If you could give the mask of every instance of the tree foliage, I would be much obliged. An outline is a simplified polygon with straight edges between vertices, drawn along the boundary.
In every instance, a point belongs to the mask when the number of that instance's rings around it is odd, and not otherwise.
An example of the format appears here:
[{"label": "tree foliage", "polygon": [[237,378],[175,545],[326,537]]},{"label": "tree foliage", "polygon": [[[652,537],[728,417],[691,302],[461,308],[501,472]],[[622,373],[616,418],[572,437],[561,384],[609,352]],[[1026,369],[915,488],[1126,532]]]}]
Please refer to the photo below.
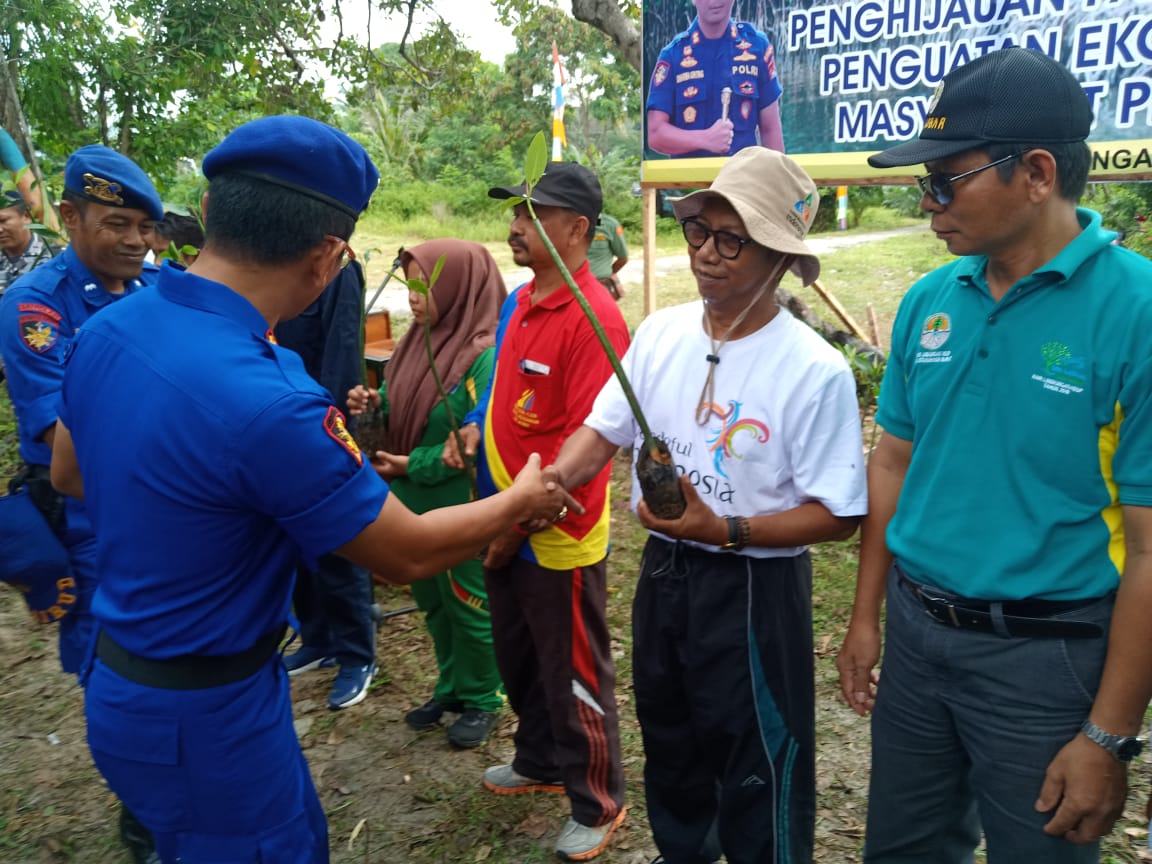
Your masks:
[{"label": "tree foliage", "polygon": [[[231,129],[248,119],[272,113],[301,113],[341,125],[369,147],[387,177],[427,180],[462,177],[477,183],[503,181],[516,169],[513,155],[534,132],[549,125],[552,40],[560,45],[569,75],[570,143],[585,161],[626,162],[611,152],[634,135],[626,122],[638,113],[638,65],[626,53],[627,33],[610,36],[572,18],[548,0],[496,0],[502,16],[515,27],[518,47],[503,69],[480,59],[435,11],[435,0],[367,0],[373,16],[399,12],[406,24],[400,42],[374,47],[344,19],[352,0],[23,0],[0,7],[0,42],[6,62],[0,65],[0,121],[29,155],[43,154],[51,173],[76,146],[99,142],[132,156],[166,189],[182,156],[197,159]],[[640,16],[636,3],[605,0],[592,12],[605,20],[617,15],[634,27]],[[344,82],[344,104],[331,98],[335,81]],[[422,28],[413,23],[430,15],[432,23]]]}]

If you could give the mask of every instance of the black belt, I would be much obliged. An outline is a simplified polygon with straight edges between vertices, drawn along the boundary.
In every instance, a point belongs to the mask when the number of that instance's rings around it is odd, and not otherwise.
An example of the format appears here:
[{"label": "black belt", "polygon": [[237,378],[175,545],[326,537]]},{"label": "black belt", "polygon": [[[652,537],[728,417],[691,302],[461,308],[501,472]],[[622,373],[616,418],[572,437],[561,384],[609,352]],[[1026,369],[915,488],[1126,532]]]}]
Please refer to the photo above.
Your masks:
[{"label": "black belt", "polygon": [[143,686],[172,690],[193,690],[213,688],[241,681],[255,674],[277,651],[286,631],[286,625],[282,625],[262,636],[250,648],[235,654],[219,656],[200,656],[188,655],[164,659],[151,659],[132,653],[118,644],[104,631],[100,632],[96,650],[97,656],[110,669],[126,679]]},{"label": "black belt", "polygon": [[996,626],[993,606],[998,605],[1002,614],[1002,622],[1009,636],[1032,638],[1061,638],[1066,639],[1097,638],[1103,635],[1103,628],[1094,622],[1058,619],[1051,616],[1079,610],[1098,602],[1099,598],[1064,601],[1033,600],[1005,601],[997,604],[987,601],[936,595],[900,574],[900,582],[918,601],[933,619],[944,625],[960,629],[1003,634]]}]

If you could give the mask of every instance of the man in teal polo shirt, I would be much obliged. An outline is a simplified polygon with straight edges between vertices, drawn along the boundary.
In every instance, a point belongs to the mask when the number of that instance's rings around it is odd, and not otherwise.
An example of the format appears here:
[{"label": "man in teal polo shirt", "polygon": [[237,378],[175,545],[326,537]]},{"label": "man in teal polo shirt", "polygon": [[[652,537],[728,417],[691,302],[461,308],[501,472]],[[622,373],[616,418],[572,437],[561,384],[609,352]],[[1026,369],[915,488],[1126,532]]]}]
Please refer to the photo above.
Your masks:
[{"label": "man in teal polo shirt", "polygon": [[[971,863],[983,829],[989,861],[1067,864],[1098,861],[1098,841],[1123,810],[1127,763],[1141,750],[1136,734],[1152,690],[1152,644],[1145,625],[1152,589],[1152,263],[1113,244],[1097,213],[1076,207],[1088,175],[1091,107],[1075,77],[1043,54],[1013,47],[981,57],[945,76],[919,138],[870,157],[876,168],[924,163],[930,173],[919,180],[934,231],[959,258],[914,284],[897,315],[877,420],[885,429],[869,466],[870,513],[864,522],[856,603],[838,663],[844,696],[861,716],[875,708],[866,862]],[[880,608],[888,592],[883,675],[877,688]]]}]

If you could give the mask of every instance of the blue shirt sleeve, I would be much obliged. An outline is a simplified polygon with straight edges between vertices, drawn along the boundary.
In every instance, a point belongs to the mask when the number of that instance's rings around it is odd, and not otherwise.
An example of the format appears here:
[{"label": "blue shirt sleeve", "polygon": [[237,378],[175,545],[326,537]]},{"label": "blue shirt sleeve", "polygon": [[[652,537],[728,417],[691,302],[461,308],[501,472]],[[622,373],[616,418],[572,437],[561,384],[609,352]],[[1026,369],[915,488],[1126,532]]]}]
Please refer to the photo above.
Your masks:
[{"label": "blue shirt sleeve", "polygon": [[[495,336],[495,356],[498,360],[500,349],[507,326],[516,309],[518,302],[518,294],[525,286],[521,285],[511,292],[504,302],[501,309]],[[491,394],[492,383],[495,374],[489,376],[487,384],[484,389],[479,395],[476,406],[464,416],[461,426],[474,423],[482,428]]]},{"label": "blue shirt sleeve", "polygon": [[678,36],[661,51],[650,82],[646,110],[658,110],[666,113],[671,117],[675,110],[675,83],[671,80],[674,54],[679,38]]},{"label": "blue shirt sleeve", "polygon": [[343,415],[318,393],[296,391],[278,399],[261,411],[246,428],[236,468],[245,497],[255,508],[270,515],[298,545],[308,566],[315,568],[317,558],[349,542],[377,518],[390,489],[375,472],[345,429]]},{"label": "blue shirt sleeve", "polygon": [[759,89],[758,109],[762,110],[774,103],[779,99],[782,93],[782,87],[777,76],[774,49],[770,41],[765,38],[765,51],[760,62],[762,70],[761,85]]},{"label": "blue shirt sleeve", "polygon": [[64,315],[50,297],[11,287],[0,302],[0,353],[4,360],[10,397],[17,420],[21,456],[25,461],[35,464],[48,464],[51,452],[45,443],[37,441],[43,432],[56,421],[57,401],[64,375],[63,352],[68,334],[60,334]]},{"label": "blue shirt sleeve", "polygon": [[27,162],[15,142],[6,130],[0,129],[0,160],[9,171],[15,173],[27,167]]}]

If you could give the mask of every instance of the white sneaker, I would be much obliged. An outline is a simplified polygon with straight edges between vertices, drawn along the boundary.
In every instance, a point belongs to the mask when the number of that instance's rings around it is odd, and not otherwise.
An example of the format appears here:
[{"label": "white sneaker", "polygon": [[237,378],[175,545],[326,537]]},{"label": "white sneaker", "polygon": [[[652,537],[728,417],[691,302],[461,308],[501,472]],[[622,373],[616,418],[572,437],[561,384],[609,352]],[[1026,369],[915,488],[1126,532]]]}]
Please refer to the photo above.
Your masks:
[{"label": "white sneaker", "polygon": [[605,825],[594,827],[582,825],[571,818],[568,819],[558,838],[555,849],[558,857],[565,861],[584,861],[594,859],[604,851],[613,832],[624,820],[628,808],[622,807],[614,819]]}]

